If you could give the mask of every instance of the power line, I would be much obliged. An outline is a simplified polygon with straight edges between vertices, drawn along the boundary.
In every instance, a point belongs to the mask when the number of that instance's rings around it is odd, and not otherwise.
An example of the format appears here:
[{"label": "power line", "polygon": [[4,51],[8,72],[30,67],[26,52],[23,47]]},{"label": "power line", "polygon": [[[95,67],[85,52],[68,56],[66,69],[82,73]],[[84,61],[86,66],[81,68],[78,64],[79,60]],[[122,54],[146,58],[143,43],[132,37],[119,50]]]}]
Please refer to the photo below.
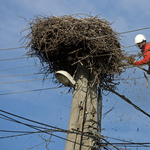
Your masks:
[{"label": "power line", "polygon": [[[134,142],[130,143],[115,143],[109,142],[111,143],[101,143],[102,146],[104,146],[108,145],[106,146],[111,145],[109,146],[114,145],[119,145],[125,147],[125,146],[128,147],[137,147],[138,144],[139,147],[150,147],[150,146],[144,144],[150,144],[149,142],[137,143],[132,143]],[[34,132],[28,132],[24,134],[13,135],[2,137],[0,137],[0,139],[9,138],[15,137],[28,135],[32,134],[41,133],[56,132],[57,131],[48,129],[46,132],[46,130]],[[59,136],[60,137],[57,136],[59,138],[60,138],[64,140],[68,140],[64,138]],[[53,136],[55,136],[53,133],[48,133],[51,134]],[[137,146],[130,146],[132,145],[136,145]],[[74,142],[75,143],[74,141],[70,141],[70,142]]]},{"label": "power line", "polygon": [[21,76],[33,75],[37,75],[42,74],[44,73],[29,73],[27,74],[20,74],[10,75],[6,75],[0,76],[0,78],[3,77],[8,77]]},{"label": "power line", "polygon": [[[150,27],[145,27],[147,28],[142,28],[128,31],[117,33],[118,34],[122,34],[134,32],[142,30],[150,29]],[[102,36],[95,37],[91,38],[87,38],[93,40],[95,39],[102,38],[109,36],[115,36],[113,35],[104,35]]]},{"label": "power line", "polygon": [[[12,58],[4,59],[0,59],[0,61],[8,61],[13,60],[24,59],[33,58],[33,57],[38,58],[36,56],[32,56],[32,57],[24,57]],[[116,53],[114,53],[110,54],[102,54],[95,57],[104,56],[106,56],[109,55],[107,56],[112,55]],[[118,49],[123,49],[135,46],[136,45],[132,45],[130,46],[119,48],[115,48]],[[65,60],[60,60],[63,61],[67,61]],[[92,57],[93,57],[93,56],[92,55]]]},{"label": "power line", "polygon": [[[121,141],[125,144],[140,144],[138,145],[142,144],[146,144],[146,142],[144,143],[137,143],[129,141],[116,138],[107,136],[104,136],[104,137],[115,140],[120,141]],[[144,145],[142,146],[150,147],[150,146]],[[117,144],[119,144],[118,142]],[[148,145],[148,142],[147,143]],[[113,142],[113,144],[114,144],[114,143]],[[150,144],[150,143],[149,142],[149,144]]]},{"label": "power line", "polygon": [[[64,129],[59,128],[44,124],[45,123],[42,123],[28,119],[17,115],[15,115],[11,113],[1,110],[0,109],[1,112],[14,116],[19,118],[22,119],[33,122],[33,123],[37,123],[42,125],[50,127],[61,131],[67,131],[65,133],[69,132],[66,130],[62,130]],[[37,130],[40,132],[44,132],[43,131],[31,125],[24,123],[21,122],[11,118],[7,116],[0,114],[3,116],[13,121],[14,122],[16,122],[24,125]],[[44,133],[55,136],[56,137],[61,139],[66,140],[70,142],[72,142],[80,145],[81,144],[70,140],[57,135],[51,134],[53,133],[46,132],[46,129]],[[90,147],[90,146],[82,144],[84,145],[82,146]]]},{"label": "power line", "polygon": [[[9,132],[18,133],[22,133],[24,134],[12,135],[7,136],[3,137],[0,137],[0,139],[9,138],[15,137],[28,135],[30,134],[43,133],[53,132],[51,131],[56,132],[56,130],[51,129],[47,129],[45,130],[38,131],[34,132],[22,131],[8,131]],[[4,130],[3,130],[0,130],[0,132],[8,132]]]},{"label": "power line", "polygon": [[15,49],[25,48],[25,46],[20,46],[22,47],[18,47],[10,48],[0,49],[0,51],[10,50]]},{"label": "power line", "polygon": [[[24,57],[12,58],[4,59],[0,59],[0,61],[7,61],[12,60],[25,59],[36,57],[37,58],[36,56],[31,56],[33,57]],[[105,55],[103,56],[107,55],[111,55],[109,54],[102,54],[102,56]],[[129,47],[124,47],[122,48],[127,48],[132,46],[127,46]],[[121,48],[117,48],[115,49],[119,49]],[[64,59],[64,61],[65,61],[65,60]]]},{"label": "power line", "polygon": [[[124,100],[131,105],[136,109],[138,110],[147,116],[150,117],[150,114],[149,114],[136,105],[133,103],[127,98],[123,95],[120,94],[114,90],[110,88],[106,87],[106,89],[110,91],[118,96]],[[108,88],[109,89],[107,89],[107,88]]]},{"label": "power line", "polygon": [[[0,110],[0,112],[1,112],[8,115],[21,119],[27,121],[37,124],[42,125],[46,127],[48,127],[56,129],[59,131],[59,130],[67,132],[68,131],[57,127],[56,127],[43,123],[33,120],[27,118],[17,115],[14,114],[3,110]],[[5,115],[1,114],[3,117],[6,117],[2,119],[6,119],[5,118],[9,119],[9,121],[11,121],[23,124],[22,122],[16,120],[9,117]],[[41,127],[36,126],[36,127],[44,129],[46,129]],[[34,125],[29,125],[32,126]]]},{"label": "power line", "polygon": [[5,82],[1,82],[0,84],[6,84],[15,83],[24,82],[37,81],[42,80],[53,79],[51,78],[41,78],[39,79],[26,80],[16,81]]},{"label": "power line", "polygon": [[[59,138],[65,140],[66,140],[68,139],[52,134],[54,133],[48,133],[51,132],[58,132],[56,131],[60,132],[64,132],[66,133],[70,131],[59,128],[55,127],[45,124],[35,121],[29,119],[16,115],[13,114],[2,110],[0,110],[0,111],[9,115],[11,115],[15,117],[17,117],[24,120],[34,122],[32,123],[37,123],[41,125],[47,126],[55,129],[46,129],[42,130],[38,129],[42,127],[40,127],[21,122],[15,119],[13,119],[5,115],[1,114],[0,115],[2,115],[2,116],[7,118],[7,120],[11,121],[22,124],[31,128],[38,130],[37,132],[25,131],[12,131],[4,130],[0,130],[0,132],[6,132],[21,133],[21,132],[26,134],[24,134],[14,135],[2,137],[0,137],[0,139],[8,138],[13,137],[21,136],[30,134],[39,133],[46,133]],[[123,143],[109,143],[111,142],[105,143],[103,143],[101,144],[107,146],[108,145],[112,146],[116,144],[117,145],[123,145],[125,146],[127,144],[134,144],[139,145],[143,147],[150,147],[146,145],[141,145],[144,144],[150,144],[150,143],[136,143],[124,140],[120,140],[120,139],[113,138],[113,139],[122,141]],[[76,132],[70,132],[74,134],[79,134],[80,131]],[[75,141],[68,140],[68,141],[78,144],[80,143],[73,142]],[[111,138],[111,137],[102,136],[102,137]],[[82,132],[80,133],[84,135],[82,136],[87,136],[82,133]],[[89,145],[85,145],[83,146],[87,146]],[[127,142],[129,143],[124,143],[126,142]]]},{"label": "power line", "polygon": [[[38,130],[37,132],[27,131],[19,131],[5,130],[0,130],[0,132],[11,133],[39,133],[39,132]],[[55,129],[45,129],[42,131],[40,131],[41,132],[46,132],[44,131],[48,132],[53,131]],[[57,130],[55,130],[55,131],[59,131]]]},{"label": "power line", "polygon": [[12,68],[4,69],[0,70],[1,71],[5,71],[17,69],[23,68],[30,67],[38,65],[39,65],[41,64],[37,64],[35,65],[31,65],[19,67]]},{"label": "power line", "polygon": [[[13,60],[22,59],[26,59],[36,57],[34,56],[30,57],[26,57],[12,58],[4,59],[0,59],[0,61],[6,61]],[[115,48],[118,49],[122,49],[132,47],[136,45],[131,45],[129,46],[128,46],[120,48]],[[112,54],[103,54],[99,56],[111,55]]]},{"label": "power line", "polygon": [[[125,144],[123,145],[128,144],[137,144],[139,143],[129,141],[116,138],[113,138],[108,136],[100,135],[99,132],[94,132],[95,139],[96,138],[101,139],[108,138],[106,139],[111,139],[119,141],[122,141],[122,143],[117,143],[119,144]],[[109,145],[109,144],[113,145],[111,144],[116,144],[116,143],[108,142],[107,144],[105,143],[99,143],[103,145],[104,144]],[[77,132],[78,133],[83,134],[81,135],[86,136],[85,134],[87,134],[80,131],[76,130]],[[147,147],[150,147],[150,146],[146,145],[142,145],[142,143],[140,144],[139,145]],[[105,141],[106,143],[106,140]],[[145,143],[146,143],[146,142],[145,141]],[[147,141],[147,143],[148,143],[148,142]],[[149,144],[150,144],[150,143],[149,142]]]},{"label": "power line", "polygon": [[10,93],[4,93],[0,94],[0,96],[8,95],[15,94],[25,93],[29,92],[33,92],[46,90],[57,89],[61,87],[54,87],[52,88],[48,88],[38,89],[25,91],[14,92]]},{"label": "power line", "polygon": [[[144,77],[138,77],[134,78],[117,78],[119,79],[115,78],[113,79],[115,80],[130,80],[137,79],[146,78]],[[150,78],[149,76],[148,78]]]},{"label": "power line", "polygon": [[24,59],[33,58],[31,57],[21,57],[17,58],[13,58],[5,59],[0,59],[0,61],[6,61],[13,60]]},{"label": "power line", "polygon": [[[133,30],[126,31],[118,33],[118,34],[122,34],[134,32],[142,30],[150,29],[150,27],[144,27],[146,28],[141,28]],[[10,48],[0,49],[0,51],[8,50],[15,49],[26,48],[26,46],[20,46],[22,47],[18,47]],[[113,36],[111,35],[106,35],[98,37],[101,38],[107,36]]]},{"label": "power line", "polygon": [[142,30],[150,29],[150,27],[145,27],[147,28],[143,28],[132,30],[123,32],[117,33],[119,34],[123,34],[127,33],[134,32]]}]

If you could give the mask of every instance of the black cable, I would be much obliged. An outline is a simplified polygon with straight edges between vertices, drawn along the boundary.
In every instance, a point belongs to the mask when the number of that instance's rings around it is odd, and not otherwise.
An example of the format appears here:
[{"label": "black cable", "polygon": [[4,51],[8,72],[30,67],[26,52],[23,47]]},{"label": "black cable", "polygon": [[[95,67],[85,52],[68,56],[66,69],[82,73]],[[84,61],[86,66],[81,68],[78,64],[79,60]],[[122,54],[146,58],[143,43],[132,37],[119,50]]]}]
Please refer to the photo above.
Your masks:
[{"label": "black cable", "polygon": [[[18,118],[26,120],[34,123],[38,123],[38,124],[53,128],[58,130],[58,131],[67,133],[70,131],[59,128],[55,127],[45,124],[35,121],[29,119],[16,115],[13,114],[2,110],[0,110],[0,111],[9,115],[11,115],[15,117],[19,117]],[[38,128],[42,128],[34,125],[30,125],[26,123],[21,122],[17,120],[11,118],[5,115],[1,114],[0,115],[4,116],[2,117],[6,117],[6,118],[10,120],[8,121],[10,121],[22,124],[31,128],[35,129],[39,131],[42,131]],[[53,135],[60,138],[64,140],[70,141],[71,142],[75,142],[58,136],[57,135]],[[77,132],[78,133],[72,132],[70,133],[73,134],[80,134]],[[84,135],[82,136],[87,136],[85,135]],[[78,143],[77,143],[75,144],[80,144]],[[85,144],[84,146],[86,146]]]},{"label": "black cable", "polygon": [[6,130],[0,130],[0,132],[4,132],[9,133],[7,132],[12,133],[35,133],[37,132],[25,131],[18,131]]},{"label": "black cable", "polygon": [[150,114],[147,113],[139,107],[137,106],[133,103],[127,98],[123,95],[120,94],[112,89],[111,89],[107,87],[109,90],[110,91],[115,94],[117,95],[131,105],[135,107],[134,108],[138,110],[147,116],[150,117]]},{"label": "black cable", "polygon": [[[11,113],[5,112],[7,111],[0,110],[2,112],[16,117],[29,121],[40,124],[46,126],[53,128],[60,131],[60,132],[64,131],[62,132],[67,131],[64,133],[66,133],[69,131],[59,128],[44,124],[45,123],[42,123],[35,121],[22,117],[21,117],[17,115],[15,115]],[[16,122],[24,125],[37,130],[40,132],[44,132],[41,130],[40,130],[38,126],[35,126],[27,124],[11,118],[5,115],[1,114],[0,115],[4,116],[2,117],[7,117],[5,118],[12,120],[14,122]],[[50,133],[45,131],[44,133],[54,136],[61,139],[66,140],[70,142],[72,142],[76,144],[79,144],[80,146],[80,143],[75,142],[71,140],[67,139],[57,135],[53,134]],[[1,137],[4,138],[14,137],[14,136],[13,134],[12,136],[6,137]],[[91,146],[82,144],[82,146],[89,147]],[[22,135],[17,135],[19,136],[23,135],[21,134]]]},{"label": "black cable", "polygon": [[[105,136],[101,135],[104,137],[115,140],[124,142],[122,143],[117,143],[118,144],[134,144],[134,145],[138,144],[146,147],[150,147],[150,146],[144,145],[142,145],[146,143],[137,143],[129,141],[116,138],[107,136]],[[115,143],[113,143],[113,144],[117,144]],[[149,142],[149,144],[150,144],[150,143]]]},{"label": "black cable", "polygon": [[0,139],[10,138],[15,137],[27,135],[33,134],[35,133],[28,133],[24,134],[12,135],[8,136],[0,137]]},{"label": "black cable", "polygon": [[31,125],[26,123],[24,123],[15,119],[9,117],[5,115],[0,113],[0,115],[6,118],[6,120],[8,120],[12,122],[18,123],[26,126],[38,129],[38,128],[45,129],[44,127],[40,127],[35,125]]},{"label": "black cable", "polygon": [[[12,136],[0,137],[0,139],[13,137],[18,136],[26,135],[35,133],[39,133],[43,132],[54,136],[64,140],[67,140],[67,139],[64,138],[47,132],[50,131],[54,131],[54,129],[52,130],[53,129],[49,129],[43,130],[45,131],[38,129],[40,128],[44,129],[42,127],[31,125],[24,123],[21,122],[17,120],[11,118],[5,115],[1,114],[4,118],[5,117],[10,120],[14,122],[20,123],[31,128],[38,130],[38,132],[29,132],[25,134],[13,135]],[[26,118],[15,115],[11,113],[9,113],[5,111],[0,110],[2,112],[7,114],[12,115],[16,117],[18,117],[25,120],[40,124],[47,126],[50,126],[48,125],[34,121]],[[64,130],[66,134],[67,132],[69,131],[65,130],[51,126],[49,127],[55,128],[55,131],[63,132]],[[132,142],[128,143],[123,143],[126,144],[140,144],[138,143],[135,143]],[[9,132],[13,132],[15,131],[11,131],[1,130],[0,131]],[[123,144],[121,143],[107,143],[110,144]],[[144,147],[148,147],[150,146],[141,145]],[[128,142],[129,141],[121,140],[124,142]],[[67,141],[69,141],[75,143],[75,142],[70,140]],[[113,139],[120,140],[120,139],[113,138]],[[89,146],[87,145],[82,145],[85,146]],[[78,143],[76,143],[76,144],[80,144]],[[76,134],[78,133],[73,133]],[[141,144],[142,144],[144,143],[140,143]],[[15,132],[17,132],[16,130]],[[109,136],[108,138],[110,138]],[[148,142],[147,144],[149,144]]]},{"label": "black cable", "polygon": [[56,127],[43,123],[29,119],[28,119],[24,117],[19,116],[3,110],[0,110],[0,112],[2,112],[15,117],[25,120],[31,122],[45,126],[53,128],[59,130],[61,130],[68,131],[57,127]]}]

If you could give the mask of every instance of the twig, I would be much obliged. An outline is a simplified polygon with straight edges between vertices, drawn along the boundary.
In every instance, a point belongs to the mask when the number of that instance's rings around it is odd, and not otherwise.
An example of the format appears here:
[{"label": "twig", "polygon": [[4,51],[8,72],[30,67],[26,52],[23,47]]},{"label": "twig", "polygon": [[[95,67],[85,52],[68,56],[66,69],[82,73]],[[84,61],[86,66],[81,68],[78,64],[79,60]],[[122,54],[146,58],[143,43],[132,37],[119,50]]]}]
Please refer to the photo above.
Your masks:
[{"label": "twig", "polygon": [[146,88],[148,88],[149,82],[147,77],[145,73],[146,72],[142,72],[144,73],[144,77],[145,77],[147,81],[147,85]]}]

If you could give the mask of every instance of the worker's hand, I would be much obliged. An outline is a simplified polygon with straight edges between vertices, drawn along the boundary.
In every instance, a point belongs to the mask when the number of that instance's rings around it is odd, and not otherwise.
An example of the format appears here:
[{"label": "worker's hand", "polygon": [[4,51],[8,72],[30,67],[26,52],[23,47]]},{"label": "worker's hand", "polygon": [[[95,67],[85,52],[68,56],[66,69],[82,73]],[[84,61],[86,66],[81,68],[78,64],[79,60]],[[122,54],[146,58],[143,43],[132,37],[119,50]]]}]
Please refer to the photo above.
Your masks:
[{"label": "worker's hand", "polygon": [[133,64],[133,65],[137,65],[135,61]]},{"label": "worker's hand", "polygon": [[137,61],[132,64],[134,65],[139,65],[139,61]]}]

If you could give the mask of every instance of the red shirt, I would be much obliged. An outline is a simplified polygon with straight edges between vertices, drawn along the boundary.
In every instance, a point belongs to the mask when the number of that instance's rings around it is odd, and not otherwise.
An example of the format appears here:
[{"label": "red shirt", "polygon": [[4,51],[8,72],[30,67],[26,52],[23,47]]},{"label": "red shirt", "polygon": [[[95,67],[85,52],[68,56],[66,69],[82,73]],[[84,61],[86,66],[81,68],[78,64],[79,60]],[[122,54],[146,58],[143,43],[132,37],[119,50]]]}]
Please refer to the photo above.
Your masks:
[{"label": "red shirt", "polygon": [[[142,53],[144,58],[142,60],[138,61],[137,60],[134,64],[133,62],[133,65],[137,65],[150,63],[150,47],[150,43],[146,43],[144,47],[143,47],[141,51]],[[150,64],[149,65],[149,70],[150,68]]]}]

